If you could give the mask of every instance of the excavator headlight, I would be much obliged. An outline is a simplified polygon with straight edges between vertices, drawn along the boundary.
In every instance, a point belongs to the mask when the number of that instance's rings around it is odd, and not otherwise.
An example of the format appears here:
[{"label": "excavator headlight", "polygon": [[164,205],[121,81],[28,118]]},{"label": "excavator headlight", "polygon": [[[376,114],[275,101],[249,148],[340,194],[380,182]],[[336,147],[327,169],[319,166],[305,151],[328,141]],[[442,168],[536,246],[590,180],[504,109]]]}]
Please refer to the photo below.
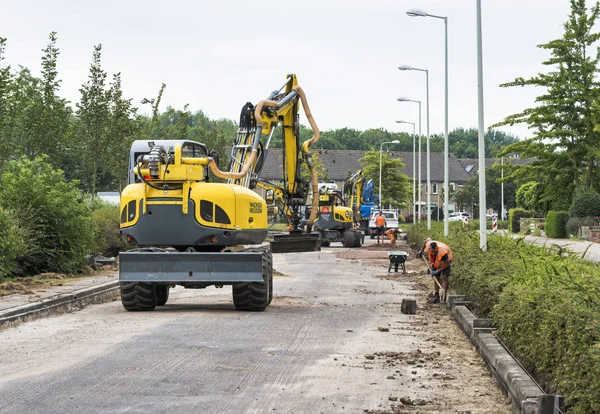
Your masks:
[{"label": "excavator headlight", "polygon": [[228,231],[226,231],[223,233],[225,237],[228,237],[232,234]]},{"label": "excavator headlight", "polygon": [[216,243],[218,239],[217,238],[216,236],[211,236],[209,239],[210,243]]},{"label": "excavator headlight", "polygon": [[127,235],[126,238],[127,243],[135,243],[135,240],[133,236],[129,235]]}]

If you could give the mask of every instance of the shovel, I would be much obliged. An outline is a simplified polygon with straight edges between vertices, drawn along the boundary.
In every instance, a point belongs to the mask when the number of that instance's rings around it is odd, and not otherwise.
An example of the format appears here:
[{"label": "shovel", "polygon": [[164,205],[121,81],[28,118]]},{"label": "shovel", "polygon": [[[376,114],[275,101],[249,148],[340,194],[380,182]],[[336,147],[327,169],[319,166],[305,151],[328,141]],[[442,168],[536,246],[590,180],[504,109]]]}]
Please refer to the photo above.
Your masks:
[{"label": "shovel", "polygon": [[[446,291],[441,285],[438,280],[435,276],[432,276],[435,282],[438,286],[440,290],[440,301],[442,302],[446,302]],[[422,258],[426,264],[431,273],[432,270],[430,264],[424,256],[422,256]]]}]

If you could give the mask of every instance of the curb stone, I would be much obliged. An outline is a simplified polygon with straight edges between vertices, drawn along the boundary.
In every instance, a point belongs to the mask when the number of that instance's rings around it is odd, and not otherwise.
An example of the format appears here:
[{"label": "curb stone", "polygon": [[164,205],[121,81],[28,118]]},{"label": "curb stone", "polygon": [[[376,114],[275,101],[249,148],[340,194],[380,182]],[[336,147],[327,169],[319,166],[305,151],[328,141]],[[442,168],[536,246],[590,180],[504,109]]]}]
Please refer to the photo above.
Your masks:
[{"label": "curb stone", "polygon": [[548,395],[536,384],[528,374],[498,340],[493,333],[490,319],[477,318],[466,306],[467,302],[466,296],[450,295],[448,299],[448,306],[451,310],[452,316],[463,331],[477,349],[496,378],[505,390],[519,413],[528,414],[557,414],[564,412],[564,396]]},{"label": "curb stone", "polygon": [[[111,299],[118,295],[119,281],[112,281],[94,286],[80,289],[70,293],[58,295],[31,303],[10,308],[0,311],[0,328],[4,327],[12,323],[17,323],[25,319],[36,318],[43,314],[60,311],[68,308],[74,305],[84,305],[91,302],[97,301],[99,296],[104,296]],[[104,302],[108,300],[100,300]]]}]

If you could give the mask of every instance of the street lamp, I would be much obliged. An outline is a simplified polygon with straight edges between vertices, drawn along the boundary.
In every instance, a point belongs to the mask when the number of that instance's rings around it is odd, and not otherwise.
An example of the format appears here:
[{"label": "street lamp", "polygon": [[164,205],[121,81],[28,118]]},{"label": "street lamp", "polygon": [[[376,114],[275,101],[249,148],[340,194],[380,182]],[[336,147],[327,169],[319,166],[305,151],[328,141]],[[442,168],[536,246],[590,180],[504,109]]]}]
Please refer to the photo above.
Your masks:
[{"label": "street lamp", "polygon": [[[397,99],[400,102],[413,102],[418,103],[419,107],[419,138],[418,161],[418,188],[419,186],[418,196],[419,216],[417,220],[420,222],[420,217],[422,212],[421,189],[421,185],[422,181],[421,176],[422,171],[421,162],[422,157],[421,154],[421,147],[422,149],[421,138],[422,135],[421,130],[421,118],[422,120],[421,111],[421,101],[409,99],[410,98],[401,97]],[[430,229],[430,223],[428,220],[428,226]],[[429,221],[429,215],[428,218]]]},{"label": "street lamp", "polygon": [[444,195],[445,193],[444,202],[444,235],[448,237],[448,204],[449,194],[448,161],[449,157],[448,152],[448,20],[447,16],[441,16],[433,15],[417,9],[413,9],[406,12],[409,17],[429,17],[443,20],[445,25],[445,122],[444,157]]},{"label": "street lamp", "polygon": [[480,248],[483,252],[487,250],[487,243],[486,210],[485,151],[485,143],[484,136],[485,132],[484,125],[484,112],[483,89],[483,70],[482,47],[482,31],[481,8],[481,0],[476,0],[477,28],[477,54],[478,108],[478,134],[479,156],[479,202],[480,224]]},{"label": "street lamp", "polygon": [[413,223],[417,216],[416,211],[416,162],[415,158],[416,144],[416,140],[415,123],[401,120],[397,120],[396,123],[400,123],[411,124],[413,127]]},{"label": "street lamp", "polygon": [[[428,213],[431,203],[431,191],[430,168],[430,142],[429,119],[429,73],[428,69],[423,69],[417,68],[407,65],[403,65],[398,67],[399,70],[404,71],[411,70],[425,72],[426,76],[426,118],[427,116],[426,125],[427,147],[426,151],[427,187],[427,197]],[[430,214],[428,214],[428,225],[428,230],[431,230],[431,223]],[[419,140],[419,151],[421,151],[421,145]],[[419,153],[419,162],[421,157],[420,152]],[[439,213],[439,201],[438,203],[438,215]],[[419,135],[421,135],[421,131],[419,131]],[[419,168],[420,171],[420,165]]]},{"label": "street lamp", "polygon": [[382,190],[381,185],[382,187],[382,151],[383,145],[388,144],[398,144],[401,142],[398,140],[393,140],[393,141],[381,143],[380,148],[380,156],[379,187],[379,196],[380,210],[382,210],[382,193],[381,195]]}]

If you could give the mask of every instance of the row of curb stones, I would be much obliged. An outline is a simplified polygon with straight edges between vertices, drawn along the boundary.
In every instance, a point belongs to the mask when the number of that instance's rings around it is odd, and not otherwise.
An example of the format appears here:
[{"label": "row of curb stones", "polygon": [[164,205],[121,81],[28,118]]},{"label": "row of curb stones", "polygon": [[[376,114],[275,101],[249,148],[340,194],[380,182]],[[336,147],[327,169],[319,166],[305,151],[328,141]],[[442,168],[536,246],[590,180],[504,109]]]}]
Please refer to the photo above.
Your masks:
[{"label": "row of curb stones", "polygon": [[112,300],[118,296],[119,281],[112,281],[98,285],[82,289],[66,294],[62,294],[31,303],[7,309],[0,312],[0,327],[9,326],[25,320],[34,319],[44,314],[57,313],[74,305],[84,305],[91,302],[98,303]]},{"label": "row of curb stones", "polygon": [[493,332],[491,319],[478,318],[469,310],[467,296],[457,295],[449,295],[448,300],[448,306],[451,310],[452,316],[463,331],[475,346],[496,378],[508,394],[519,413],[528,414],[559,414],[564,412],[564,396],[546,394],[532,379],[529,375],[497,339]]}]

